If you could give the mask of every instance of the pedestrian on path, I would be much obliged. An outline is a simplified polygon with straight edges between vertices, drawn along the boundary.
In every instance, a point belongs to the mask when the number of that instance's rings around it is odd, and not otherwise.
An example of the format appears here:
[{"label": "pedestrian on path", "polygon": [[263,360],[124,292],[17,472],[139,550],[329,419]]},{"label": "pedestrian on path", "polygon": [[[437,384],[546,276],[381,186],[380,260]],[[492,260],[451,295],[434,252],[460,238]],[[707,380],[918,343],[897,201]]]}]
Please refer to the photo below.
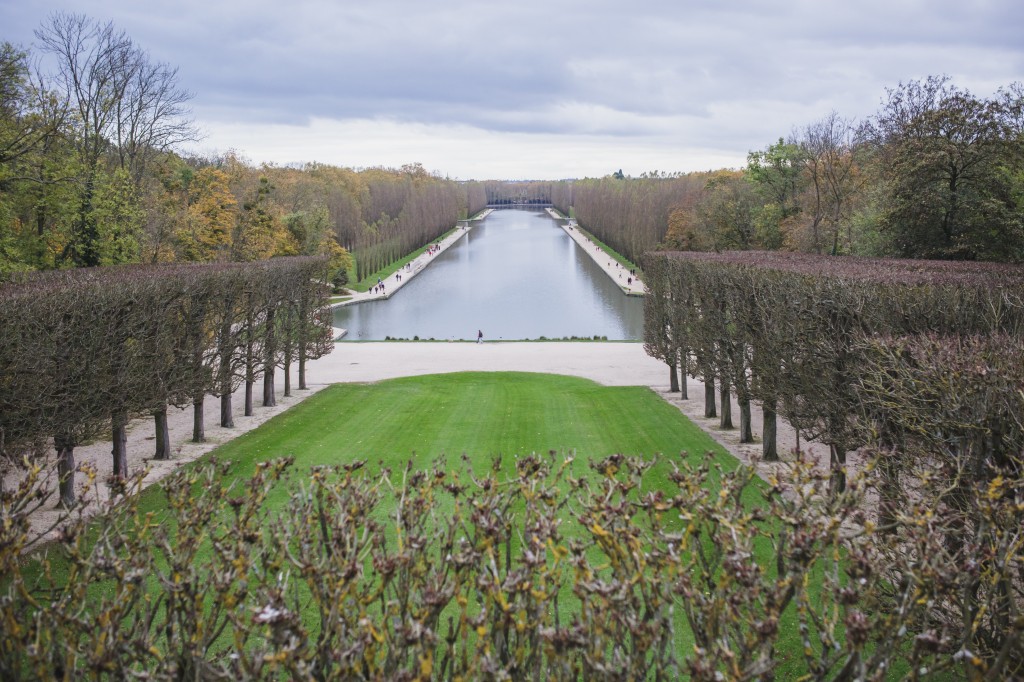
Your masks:
[{"label": "pedestrian on path", "polygon": [[478,334],[477,341],[478,344],[482,343],[483,336],[482,331],[483,330],[478,330]]}]

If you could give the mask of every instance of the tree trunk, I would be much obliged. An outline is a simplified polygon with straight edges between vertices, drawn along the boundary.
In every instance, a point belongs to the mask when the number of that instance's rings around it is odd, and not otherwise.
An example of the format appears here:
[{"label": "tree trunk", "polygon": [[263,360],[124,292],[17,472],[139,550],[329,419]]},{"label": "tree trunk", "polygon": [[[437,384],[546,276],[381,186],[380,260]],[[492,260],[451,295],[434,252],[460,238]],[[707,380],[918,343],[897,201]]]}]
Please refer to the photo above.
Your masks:
[{"label": "tree trunk", "polygon": [[232,395],[229,389],[225,391],[223,389],[220,398],[221,413],[220,422],[221,427],[230,428],[234,428],[233,416]]},{"label": "tree trunk", "polygon": [[705,393],[705,418],[714,418],[717,416],[716,407],[716,401],[715,382],[713,378],[707,378],[704,383]]},{"label": "tree trunk", "polygon": [[[221,405],[220,424],[222,427],[229,428],[233,426],[231,412],[232,390],[232,374],[230,366],[230,357],[226,353],[221,356],[216,385],[219,395]],[[225,413],[225,401],[227,404],[227,409]]]},{"label": "tree trunk", "polygon": [[251,337],[254,323],[252,314],[250,311],[249,320],[247,326],[247,334],[250,337],[246,346],[245,375],[246,388],[245,401],[245,407],[244,416],[253,416],[253,386],[255,379],[255,365],[256,361],[253,344]]},{"label": "tree trunk", "polygon": [[305,363],[308,347],[308,337],[307,326],[309,315],[308,311],[309,307],[309,302],[307,297],[304,293],[300,300],[299,314],[299,330],[297,342],[299,390],[306,390]]},{"label": "tree trunk", "polygon": [[283,370],[284,374],[284,382],[283,393],[284,397],[291,397],[291,368],[290,370],[291,360],[290,353],[286,354]]},{"label": "tree trunk", "polygon": [[244,416],[253,416],[253,402],[254,380],[247,378],[245,386],[245,395]]},{"label": "tree trunk", "polygon": [[684,354],[681,365],[680,376],[680,398],[684,400],[688,400],[688,376],[686,370],[686,358]]},{"label": "tree trunk", "polygon": [[845,447],[840,444],[830,444],[830,473],[829,492],[832,497],[841,493],[845,490],[846,480],[846,474],[845,470],[846,462],[846,452]]},{"label": "tree trunk", "polygon": [[740,443],[754,443],[754,438],[752,432],[752,425],[750,398],[742,395],[738,400],[740,412]]},{"label": "tree trunk", "polygon": [[119,478],[126,479],[128,474],[127,465],[127,438],[126,429],[128,421],[127,413],[119,412],[112,415],[112,450],[113,466],[112,475]]},{"label": "tree trunk", "polygon": [[883,532],[894,533],[900,504],[899,459],[900,453],[904,451],[904,443],[899,431],[891,427],[888,420],[882,419],[879,428],[879,448],[880,452],[879,467],[880,480],[879,493],[879,527]]},{"label": "tree trunk", "polygon": [[58,457],[57,463],[58,467],[58,486],[59,496],[58,505],[68,510],[75,505],[75,471],[74,444],[72,440],[56,437],[54,441]]},{"label": "tree trunk", "polygon": [[277,349],[275,327],[276,308],[272,306],[266,311],[266,336],[264,341],[263,366],[263,400],[262,405],[267,408],[276,406],[275,390],[274,383],[275,361]]},{"label": "tree trunk", "polygon": [[882,532],[889,533],[895,533],[899,506],[900,487],[899,482],[899,468],[896,460],[897,452],[891,448],[886,450],[880,459],[879,465],[881,480],[879,492],[879,527]]},{"label": "tree trunk", "polygon": [[725,429],[730,429],[735,428],[732,421],[731,398],[729,386],[727,382],[721,382],[719,387],[720,403],[720,428]]},{"label": "tree trunk", "polygon": [[205,425],[204,410],[205,394],[201,394],[193,398],[193,434],[192,441],[198,443],[205,442]]},{"label": "tree trunk", "polygon": [[274,369],[273,365],[269,365],[264,368],[263,377],[263,400],[262,405],[265,407],[272,407],[276,406],[274,379]]},{"label": "tree trunk", "polygon": [[762,405],[763,420],[762,445],[762,456],[764,461],[771,462],[779,461],[777,446],[777,424],[776,399],[773,397],[764,401]]},{"label": "tree trunk", "polygon": [[670,370],[670,392],[675,393],[680,391],[677,367],[676,363],[673,361],[668,363]]},{"label": "tree trunk", "polygon": [[167,415],[167,409],[166,404],[153,413],[155,425],[155,450],[154,459],[159,460],[165,460],[170,459],[170,442]]}]

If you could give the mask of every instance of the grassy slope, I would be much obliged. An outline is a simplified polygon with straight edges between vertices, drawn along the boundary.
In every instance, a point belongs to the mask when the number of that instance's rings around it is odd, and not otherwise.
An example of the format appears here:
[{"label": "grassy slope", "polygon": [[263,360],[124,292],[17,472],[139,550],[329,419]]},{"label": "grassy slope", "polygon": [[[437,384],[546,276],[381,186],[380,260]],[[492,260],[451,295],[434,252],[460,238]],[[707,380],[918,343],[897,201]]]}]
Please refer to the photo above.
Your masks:
[{"label": "grassy slope", "polygon": [[711,438],[645,387],[604,387],[584,379],[544,374],[471,372],[396,379],[376,384],[337,384],[215,451],[218,457],[237,461],[246,473],[257,460],[293,454],[298,468],[363,458],[391,466],[404,464],[410,457],[421,467],[440,455],[458,456],[465,453],[473,457],[575,449],[581,457],[595,458],[614,453],[641,454],[717,451],[723,464],[732,460]]},{"label": "grassy slope", "polygon": [[[295,456],[295,470],[301,472],[314,465],[339,463],[359,459],[399,469],[411,458],[417,467],[425,467],[442,454],[453,460],[464,454],[484,463],[496,454],[509,457],[508,470],[512,470],[511,457],[516,454],[556,450],[567,453],[575,451],[583,468],[586,461],[617,453],[648,456],[658,453],[673,456],[684,450],[696,456],[712,450],[730,469],[735,463],[710,437],[645,387],[605,387],[584,379],[552,375],[519,373],[459,373],[397,379],[375,384],[339,384],[326,389],[256,429],[215,450],[214,456],[235,462],[238,474],[249,475],[257,462],[280,456]],[[163,497],[154,489],[144,496],[142,508],[158,510]]]}]

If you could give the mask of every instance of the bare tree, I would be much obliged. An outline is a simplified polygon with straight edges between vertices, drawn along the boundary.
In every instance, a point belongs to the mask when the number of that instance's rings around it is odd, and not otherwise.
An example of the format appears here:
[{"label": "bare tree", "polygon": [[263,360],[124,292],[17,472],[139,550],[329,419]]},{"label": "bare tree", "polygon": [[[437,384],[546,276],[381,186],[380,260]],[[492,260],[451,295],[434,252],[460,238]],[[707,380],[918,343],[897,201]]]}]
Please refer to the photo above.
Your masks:
[{"label": "bare tree", "polygon": [[145,54],[136,49],[135,56],[137,63],[133,69],[123,97],[117,104],[115,138],[120,165],[129,172],[136,185],[140,183],[148,161],[154,156],[185,142],[196,140],[197,134],[186,106],[193,95],[177,85],[177,69],[163,63],[151,63]]},{"label": "bare tree", "polygon": [[56,12],[36,32],[42,51],[56,60],[55,86],[63,92],[71,110],[71,125],[68,131],[82,168],[79,186],[80,200],[72,238],[63,255],[78,265],[92,266],[101,263],[98,245],[101,229],[92,213],[97,176],[111,151],[138,186],[147,161],[151,155],[196,136],[185,106],[192,95],[177,86],[177,71],[163,64],[152,64],[146,52],[134,44],[130,37],[111,23],[100,23],[81,14]]},{"label": "bare tree", "polygon": [[833,111],[821,119],[806,126],[799,144],[803,152],[800,156],[806,177],[806,203],[804,211],[810,224],[814,250],[820,253],[826,246],[833,256],[848,250],[853,237],[847,231],[844,248],[840,248],[841,231],[844,226],[850,230],[852,202],[859,189],[858,175],[854,157],[854,125]]}]

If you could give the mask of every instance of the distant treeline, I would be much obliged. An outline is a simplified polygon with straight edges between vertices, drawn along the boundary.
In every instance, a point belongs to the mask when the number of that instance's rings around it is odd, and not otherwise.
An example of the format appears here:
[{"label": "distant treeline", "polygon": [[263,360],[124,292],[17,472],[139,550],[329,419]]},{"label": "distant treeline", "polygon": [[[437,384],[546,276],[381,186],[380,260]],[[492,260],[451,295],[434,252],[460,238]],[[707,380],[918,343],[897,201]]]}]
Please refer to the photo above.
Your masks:
[{"label": "distant treeline", "polygon": [[[312,163],[288,168],[252,164],[233,152],[207,158],[182,156],[181,148],[198,137],[187,108],[191,95],[179,86],[176,68],[155,62],[125,34],[79,14],[55,13],[38,29],[35,52],[0,42],[0,272],[133,263],[251,261],[284,255],[328,255],[336,284],[366,276],[431,241],[491,203],[552,203],[631,261],[656,248],[709,251],[759,249],[855,255],[1020,262],[1024,257],[1024,85],[1013,83],[987,98],[975,96],[941,76],[903,83],[887,91],[879,112],[859,123],[832,112],[749,155],[745,168],[684,174],[647,173],[632,179],[619,171],[604,178],[537,182],[456,182],[428,172],[419,164],[358,170]],[[32,68],[39,59],[48,60],[50,74]]]},{"label": "distant treeline", "polygon": [[954,86],[947,77],[902,83],[888,91],[877,114],[859,123],[831,113],[748,155],[748,163],[743,169],[685,174],[647,173],[638,178],[625,177],[620,171],[604,178],[558,182],[552,189],[552,203],[567,215],[571,207],[583,227],[636,263],[643,252],[659,248],[705,251],[760,249],[871,256],[1015,262],[1024,261],[1024,85],[1015,82],[986,99]]},{"label": "distant treeline", "polygon": [[[432,240],[487,204],[482,184],[445,180],[414,164],[395,169],[358,170],[315,164],[294,168],[254,165],[233,152],[205,158],[180,154],[183,145],[198,138],[187,107],[192,95],[181,88],[175,68],[154,62],[127,34],[78,14],[55,13],[38,29],[36,53],[0,41],[0,278],[13,271],[137,263],[252,261],[287,255],[322,255],[331,258],[332,278],[343,284],[355,258],[355,275],[360,278]],[[38,73],[32,68],[37,59],[48,59],[53,74]]]}]

